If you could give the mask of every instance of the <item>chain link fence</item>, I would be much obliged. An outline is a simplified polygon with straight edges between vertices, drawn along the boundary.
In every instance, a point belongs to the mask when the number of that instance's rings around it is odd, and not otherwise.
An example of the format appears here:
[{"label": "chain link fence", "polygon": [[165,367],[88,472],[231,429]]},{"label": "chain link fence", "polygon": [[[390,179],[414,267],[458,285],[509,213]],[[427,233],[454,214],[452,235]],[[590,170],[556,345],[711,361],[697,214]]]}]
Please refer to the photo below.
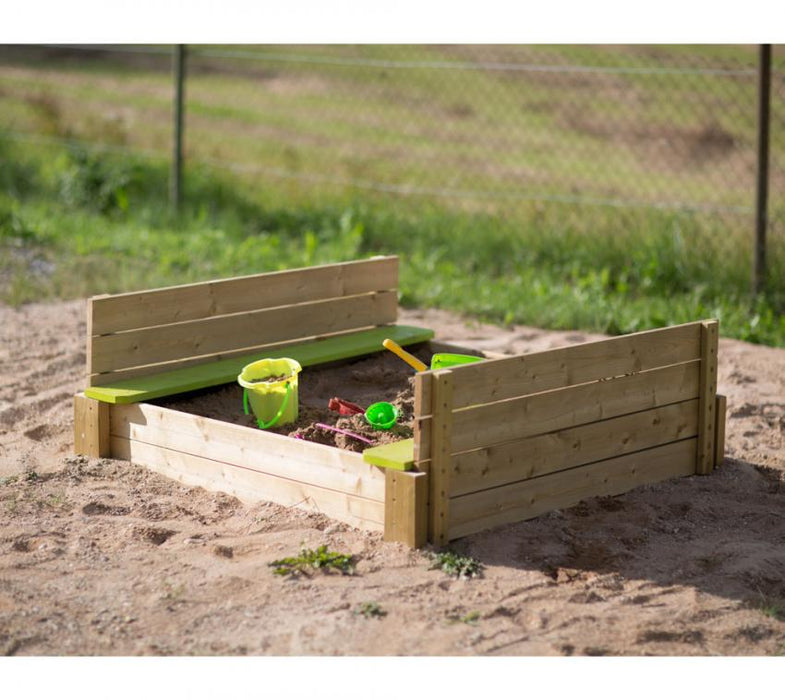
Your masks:
[{"label": "chain link fence", "polygon": [[[747,236],[752,247],[755,200],[758,48],[754,46],[284,46],[188,47],[185,118],[185,170],[197,164],[232,170],[256,179],[260,187],[281,187],[302,197],[361,196],[395,198],[396,203],[433,204],[453,210],[488,213],[512,223],[554,206],[591,221],[599,209],[623,226],[640,224],[652,212],[682,214],[708,222],[722,235]],[[172,91],[170,47],[4,47],[0,53],[0,128],[13,138],[66,139],[168,159],[172,135]],[[779,255],[785,232],[785,52],[774,46],[770,146],[770,241]]]}]

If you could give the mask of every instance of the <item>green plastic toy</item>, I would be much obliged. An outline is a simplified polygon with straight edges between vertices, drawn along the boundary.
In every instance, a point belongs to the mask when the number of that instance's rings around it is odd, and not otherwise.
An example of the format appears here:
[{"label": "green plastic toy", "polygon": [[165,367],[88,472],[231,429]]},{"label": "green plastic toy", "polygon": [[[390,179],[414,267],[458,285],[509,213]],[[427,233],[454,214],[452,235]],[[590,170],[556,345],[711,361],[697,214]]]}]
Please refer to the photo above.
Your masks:
[{"label": "green plastic toy", "polygon": [[371,426],[377,429],[388,430],[396,423],[398,416],[398,409],[389,402],[378,402],[369,406],[365,413],[365,418]]},{"label": "green plastic toy", "polygon": [[439,353],[432,356],[430,368],[432,370],[441,369],[463,364],[475,362],[485,359],[485,358],[470,355],[450,353]]}]

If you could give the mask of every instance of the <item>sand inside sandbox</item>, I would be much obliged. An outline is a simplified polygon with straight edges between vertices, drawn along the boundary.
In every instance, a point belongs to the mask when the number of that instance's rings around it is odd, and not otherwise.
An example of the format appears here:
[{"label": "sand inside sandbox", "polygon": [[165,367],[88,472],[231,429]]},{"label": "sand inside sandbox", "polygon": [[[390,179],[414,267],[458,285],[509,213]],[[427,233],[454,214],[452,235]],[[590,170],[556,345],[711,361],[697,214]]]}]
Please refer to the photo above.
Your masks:
[{"label": "sand inside sandbox", "polygon": [[[357,452],[370,448],[370,444],[345,435],[317,427],[319,422],[353,432],[379,445],[413,437],[414,369],[389,352],[384,351],[368,357],[329,366],[304,368],[298,378],[299,416],[295,423],[267,429],[272,432]],[[153,403],[175,410],[256,428],[257,424],[254,415],[244,415],[242,404],[242,388],[237,384],[229,384],[212,389],[157,400]],[[328,401],[335,396],[366,408],[377,401],[389,401],[399,410],[397,423],[389,430],[379,430],[370,426],[363,415],[343,416],[328,409]],[[407,349],[419,359],[429,365],[433,353],[424,345]]]}]

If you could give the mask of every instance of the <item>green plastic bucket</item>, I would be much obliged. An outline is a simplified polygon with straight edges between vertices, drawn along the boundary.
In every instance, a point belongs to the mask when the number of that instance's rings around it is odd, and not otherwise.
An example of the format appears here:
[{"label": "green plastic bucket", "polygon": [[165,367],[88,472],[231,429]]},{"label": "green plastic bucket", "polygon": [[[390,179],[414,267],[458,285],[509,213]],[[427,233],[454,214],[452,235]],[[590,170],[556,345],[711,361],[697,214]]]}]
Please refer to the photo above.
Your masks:
[{"label": "green plastic bucket", "polygon": [[[243,403],[245,413],[249,414],[249,406],[256,418],[259,427],[263,429],[295,422],[298,416],[298,375],[302,369],[298,361],[288,358],[279,358],[275,359],[265,358],[245,366],[237,380],[244,390]],[[268,381],[278,376],[282,379]]]}]

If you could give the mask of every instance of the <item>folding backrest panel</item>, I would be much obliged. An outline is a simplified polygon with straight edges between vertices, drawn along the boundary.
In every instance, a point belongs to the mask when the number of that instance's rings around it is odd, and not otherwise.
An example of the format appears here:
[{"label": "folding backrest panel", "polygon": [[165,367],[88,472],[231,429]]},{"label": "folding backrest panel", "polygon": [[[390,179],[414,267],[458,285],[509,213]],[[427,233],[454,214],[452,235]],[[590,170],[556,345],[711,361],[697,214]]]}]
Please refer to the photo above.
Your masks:
[{"label": "folding backrest panel", "polygon": [[[431,474],[431,539],[439,543],[495,525],[531,517],[554,508],[567,507],[588,496],[622,492],[639,484],[695,472],[700,459],[699,440],[712,418],[705,413],[716,394],[716,341],[713,365],[707,335],[717,322],[699,322],[526,355],[454,367],[445,371],[421,373],[416,378],[415,460],[418,468]],[[705,445],[714,446],[710,435]]]},{"label": "folding backrest panel", "polygon": [[398,258],[394,256],[278,272],[116,295],[94,297],[88,301],[88,330],[87,371],[89,386],[250,353],[258,349],[394,323],[397,317]]}]

